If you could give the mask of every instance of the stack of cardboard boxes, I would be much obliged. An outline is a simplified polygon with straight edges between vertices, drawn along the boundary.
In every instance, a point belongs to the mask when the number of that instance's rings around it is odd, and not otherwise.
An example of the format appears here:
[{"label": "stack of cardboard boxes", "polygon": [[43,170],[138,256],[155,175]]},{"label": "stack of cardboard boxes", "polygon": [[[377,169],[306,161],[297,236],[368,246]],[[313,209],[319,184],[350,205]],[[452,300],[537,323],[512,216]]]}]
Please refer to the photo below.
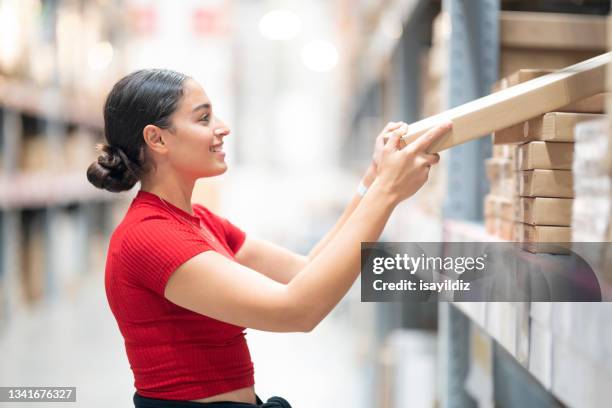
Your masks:
[{"label": "stack of cardboard boxes", "polygon": [[501,11],[500,16],[500,77],[504,78],[521,69],[527,68],[548,69],[558,69],[593,57],[607,51],[606,34],[606,17],[599,15],[584,15],[557,13],[510,11]]},{"label": "stack of cardboard boxes", "polygon": [[[549,251],[551,247],[538,245],[542,243],[562,243],[571,242],[572,205],[574,197],[572,167],[574,152],[574,131],[576,124],[601,118],[604,110],[605,94],[593,96],[563,108],[531,119],[495,133],[494,137],[493,157],[486,162],[487,176],[491,186],[490,193],[485,200],[485,223],[487,231],[504,239],[523,243],[526,249],[534,252]],[[551,72],[531,69],[518,71],[496,84],[499,89],[510,87]]]},{"label": "stack of cardboard boxes", "polygon": [[[538,69],[560,69],[602,54],[608,50],[606,35],[606,17],[599,15],[582,15],[559,13],[512,11],[503,10],[499,14],[499,78],[506,78],[521,69],[527,68]],[[451,59],[449,45],[452,30],[450,17],[447,12],[442,12],[434,19],[432,27],[432,46],[423,59],[423,93],[422,112],[424,118],[447,109],[447,70]]]}]

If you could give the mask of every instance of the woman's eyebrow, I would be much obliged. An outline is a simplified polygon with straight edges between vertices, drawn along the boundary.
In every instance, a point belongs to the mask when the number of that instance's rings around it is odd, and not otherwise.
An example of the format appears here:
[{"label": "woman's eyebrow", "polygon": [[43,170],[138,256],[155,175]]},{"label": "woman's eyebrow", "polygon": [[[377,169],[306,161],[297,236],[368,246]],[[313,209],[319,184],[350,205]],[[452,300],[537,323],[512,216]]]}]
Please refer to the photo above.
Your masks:
[{"label": "woman's eyebrow", "polygon": [[210,103],[203,103],[194,108],[192,112],[195,112],[202,109],[210,109],[211,106]]}]

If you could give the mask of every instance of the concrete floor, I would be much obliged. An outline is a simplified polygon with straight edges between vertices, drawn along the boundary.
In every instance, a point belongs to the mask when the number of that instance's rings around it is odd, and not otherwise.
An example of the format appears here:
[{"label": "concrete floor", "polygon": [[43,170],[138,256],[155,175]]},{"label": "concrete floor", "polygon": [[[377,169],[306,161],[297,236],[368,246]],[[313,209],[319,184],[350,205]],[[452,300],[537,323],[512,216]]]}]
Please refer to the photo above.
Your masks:
[{"label": "concrete floor", "polygon": [[[79,292],[73,299],[60,301],[23,313],[11,320],[0,335],[0,386],[77,386],[77,403],[0,403],[2,407],[24,408],[28,406],[57,408],[64,407],[132,407],[133,379],[124,350],[122,338],[106,302],[101,274],[97,274],[84,281]],[[289,400],[295,408],[314,407],[365,407],[363,394],[368,392],[364,371],[359,365],[358,352],[359,337],[340,307],[340,312],[335,311],[311,333],[281,334],[247,330],[247,336],[255,366],[256,391],[264,400],[273,395],[280,395]]]}]

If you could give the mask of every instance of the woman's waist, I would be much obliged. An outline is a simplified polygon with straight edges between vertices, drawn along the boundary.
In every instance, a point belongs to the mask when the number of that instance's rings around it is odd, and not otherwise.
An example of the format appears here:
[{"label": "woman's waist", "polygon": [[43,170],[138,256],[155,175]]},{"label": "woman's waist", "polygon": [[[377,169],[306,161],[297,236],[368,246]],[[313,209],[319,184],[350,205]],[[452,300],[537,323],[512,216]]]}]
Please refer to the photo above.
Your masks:
[{"label": "woman's waist", "polygon": [[254,386],[249,386],[243,388],[226,392],[209,397],[200,399],[191,400],[189,401],[196,402],[206,403],[226,401],[246,403],[251,404],[256,404],[256,396]]},{"label": "woman's waist", "polygon": [[231,401],[242,402],[242,400],[250,401],[254,394],[254,379],[252,371],[246,375],[238,377],[229,377],[204,380],[199,380],[193,377],[171,376],[165,379],[146,383],[136,378],[135,384],[138,394],[144,397],[163,400],[212,402],[217,401]]}]

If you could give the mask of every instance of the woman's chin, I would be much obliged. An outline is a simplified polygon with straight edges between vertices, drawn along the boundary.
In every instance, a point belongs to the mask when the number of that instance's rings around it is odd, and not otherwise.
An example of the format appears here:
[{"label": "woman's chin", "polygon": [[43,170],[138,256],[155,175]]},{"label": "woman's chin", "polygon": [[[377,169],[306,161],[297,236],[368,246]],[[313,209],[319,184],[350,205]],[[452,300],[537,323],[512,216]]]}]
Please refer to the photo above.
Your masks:
[{"label": "woman's chin", "polygon": [[215,176],[223,174],[227,171],[228,167],[227,163],[223,162],[217,163],[217,165],[215,171],[213,175]]}]

